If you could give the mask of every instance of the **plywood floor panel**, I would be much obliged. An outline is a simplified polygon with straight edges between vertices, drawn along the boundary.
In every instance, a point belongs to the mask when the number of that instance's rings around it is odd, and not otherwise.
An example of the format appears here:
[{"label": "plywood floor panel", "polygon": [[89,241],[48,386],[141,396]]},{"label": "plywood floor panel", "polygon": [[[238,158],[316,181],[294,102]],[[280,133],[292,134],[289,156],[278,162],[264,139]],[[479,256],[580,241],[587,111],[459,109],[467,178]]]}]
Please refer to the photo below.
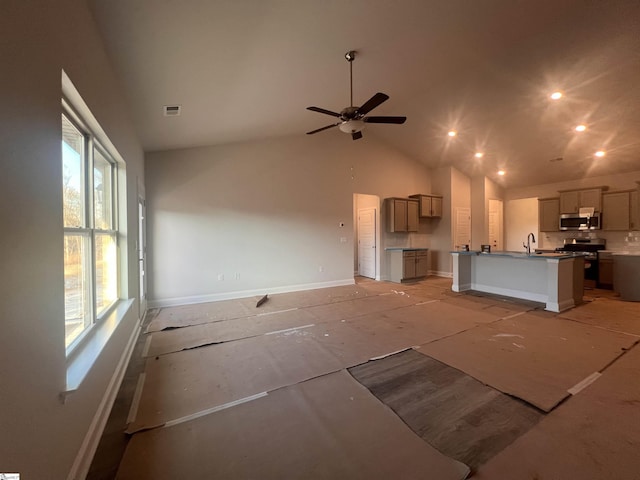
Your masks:
[{"label": "plywood floor panel", "polygon": [[272,392],[268,396],[174,426],[136,434],[130,442],[118,473],[117,480],[146,480],[236,478],[282,479],[286,478],[309,479],[415,479],[462,480],[468,475],[468,467],[446,457],[414,435],[398,418],[345,372],[341,371]]}]

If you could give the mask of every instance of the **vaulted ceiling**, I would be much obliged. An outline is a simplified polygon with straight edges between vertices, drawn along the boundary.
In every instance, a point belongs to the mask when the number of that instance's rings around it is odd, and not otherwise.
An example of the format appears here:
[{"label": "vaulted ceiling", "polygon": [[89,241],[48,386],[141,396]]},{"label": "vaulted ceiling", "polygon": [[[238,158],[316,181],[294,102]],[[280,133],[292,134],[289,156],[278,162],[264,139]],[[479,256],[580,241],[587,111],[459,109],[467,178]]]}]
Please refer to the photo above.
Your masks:
[{"label": "vaulted ceiling", "polygon": [[[350,50],[358,51],[353,66],[353,102],[359,106],[377,92],[384,92],[391,98],[370,113],[374,115],[406,115],[405,125],[367,124],[361,143],[374,136],[433,168],[451,164],[470,175],[484,174],[508,188],[640,170],[640,2],[636,0],[142,0],[89,0],[112,61],[127,93],[143,147],[149,151],[257,140],[277,136],[298,135],[335,122],[335,118],[305,109],[311,105],[338,112],[349,105],[349,65],[343,55]],[[181,116],[169,117],[163,115],[164,105],[181,105]],[[345,143],[354,141],[335,127],[315,135],[340,136]],[[549,96],[554,91],[562,92],[562,98],[553,101]],[[573,130],[580,123],[587,127],[582,133]],[[603,157],[593,156],[598,149],[607,152]],[[454,138],[446,134],[451,130],[458,132]],[[499,168],[507,173],[497,177]]]}]

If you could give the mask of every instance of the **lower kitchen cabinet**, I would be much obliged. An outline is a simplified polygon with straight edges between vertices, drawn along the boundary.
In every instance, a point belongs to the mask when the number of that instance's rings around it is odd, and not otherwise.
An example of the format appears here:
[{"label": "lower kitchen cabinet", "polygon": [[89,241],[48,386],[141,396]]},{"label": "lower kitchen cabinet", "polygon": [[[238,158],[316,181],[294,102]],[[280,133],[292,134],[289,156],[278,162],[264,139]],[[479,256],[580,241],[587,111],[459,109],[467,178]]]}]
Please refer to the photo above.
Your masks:
[{"label": "lower kitchen cabinet", "polygon": [[390,280],[394,282],[399,282],[421,278],[428,275],[428,249],[390,249]]}]

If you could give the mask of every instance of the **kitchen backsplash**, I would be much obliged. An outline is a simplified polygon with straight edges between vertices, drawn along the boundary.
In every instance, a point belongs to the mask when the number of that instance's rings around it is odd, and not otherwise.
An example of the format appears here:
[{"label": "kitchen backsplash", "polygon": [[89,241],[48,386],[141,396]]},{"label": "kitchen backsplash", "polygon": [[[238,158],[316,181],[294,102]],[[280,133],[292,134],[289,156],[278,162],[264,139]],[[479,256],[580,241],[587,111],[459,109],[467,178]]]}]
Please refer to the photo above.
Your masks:
[{"label": "kitchen backsplash", "polygon": [[589,232],[545,232],[540,234],[539,244],[534,248],[543,249],[554,249],[562,246],[565,238],[602,238],[606,239],[606,250],[629,251],[636,251],[640,250],[640,231],[620,232],[606,231],[600,230]]}]

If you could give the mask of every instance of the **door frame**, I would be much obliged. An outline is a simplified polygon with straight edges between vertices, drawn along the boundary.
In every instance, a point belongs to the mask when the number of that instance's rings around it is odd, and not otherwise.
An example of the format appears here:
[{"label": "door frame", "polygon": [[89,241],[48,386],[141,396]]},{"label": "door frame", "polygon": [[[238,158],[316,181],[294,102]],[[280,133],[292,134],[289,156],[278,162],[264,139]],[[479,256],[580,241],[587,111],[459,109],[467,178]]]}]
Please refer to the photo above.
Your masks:
[{"label": "door frame", "polygon": [[355,239],[354,244],[354,255],[353,259],[354,267],[354,275],[358,274],[357,264],[358,260],[358,222],[357,217],[359,209],[371,207],[375,209],[375,239],[376,243],[375,262],[375,281],[381,281],[381,222],[381,202],[380,197],[376,195],[355,193],[353,195],[353,225],[354,233],[353,238]]},{"label": "door frame", "polygon": [[147,224],[146,219],[146,201],[143,194],[139,193],[137,199],[137,221],[138,227],[136,243],[136,258],[138,265],[138,287],[139,315],[139,319],[144,317],[147,307],[148,278],[147,267],[147,241],[146,228]]}]

